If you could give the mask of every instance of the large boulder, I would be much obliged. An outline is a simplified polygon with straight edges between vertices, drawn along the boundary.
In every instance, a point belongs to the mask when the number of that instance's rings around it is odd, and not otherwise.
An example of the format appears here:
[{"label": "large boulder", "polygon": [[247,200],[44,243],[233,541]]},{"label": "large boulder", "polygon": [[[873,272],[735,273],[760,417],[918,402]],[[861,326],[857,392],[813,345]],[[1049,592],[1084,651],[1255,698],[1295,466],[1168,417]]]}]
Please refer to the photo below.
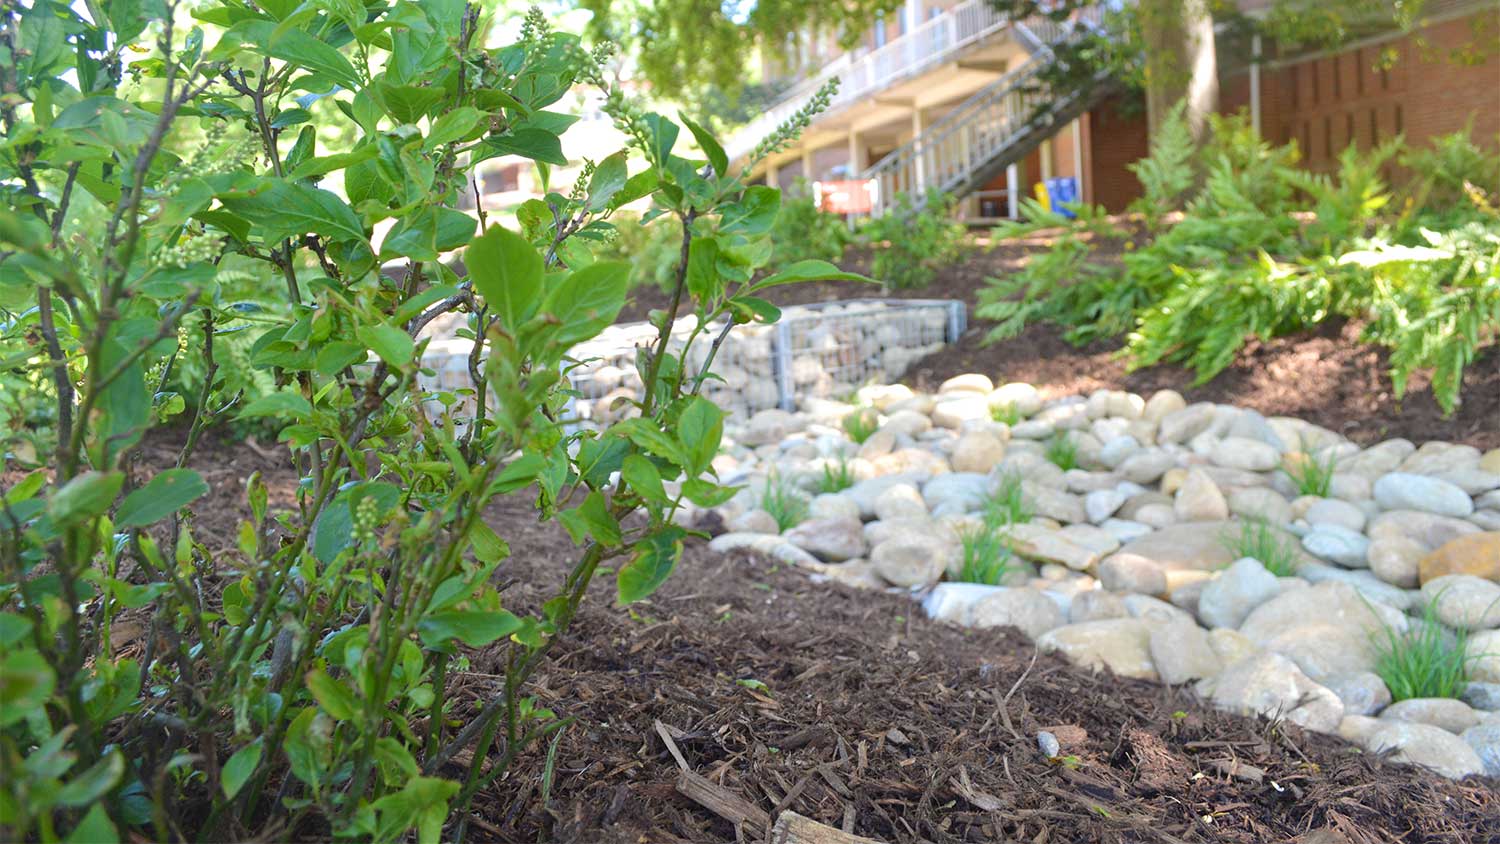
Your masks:
[{"label": "large boulder", "polygon": [[1061,653],[1073,662],[1082,666],[1096,669],[1105,668],[1120,676],[1157,680],[1158,675],[1150,654],[1150,635],[1154,624],[1138,618],[1121,618],[1086,622],[1059,627],[1041,635],[1036,642],[1042,651]]},{"label": "large boulder", "polygon": [[1199,682],[1198,692],[1220,708],[1244,714],[1257,714],[1272,718],[1282,718],[1311,730],[1327,733],[1335,733],[1344,714],[1342,702],[1334,692],[1312,680],[1290,660],[1278,653],[1260,653],[1228,666],[1218,676]]},{"label": "large boulder", "polygon": [[1440,728],[1426,724],[1382,720],[1382,725],[1371,733],[1365,741],[1366,749],[1378,753],[1389,753],[1391,761],[1425,767],[1445,777],[1459,779],[1471,775],[1484,773],[1484,764],[1472,746],[1460,737]]},{"label": "large boulder", "polygon": [[1326,582],[1282,593],[1252,610],[1240,628],[1240,632],[1260,646],[1290,658],[1313,680],[1373,669],[1377,654],[1376,643],[1387,629],[1403,633],[1407,626],[1406,616],[1396,609],[1367,599],[1349,584],[1335,582]]}]

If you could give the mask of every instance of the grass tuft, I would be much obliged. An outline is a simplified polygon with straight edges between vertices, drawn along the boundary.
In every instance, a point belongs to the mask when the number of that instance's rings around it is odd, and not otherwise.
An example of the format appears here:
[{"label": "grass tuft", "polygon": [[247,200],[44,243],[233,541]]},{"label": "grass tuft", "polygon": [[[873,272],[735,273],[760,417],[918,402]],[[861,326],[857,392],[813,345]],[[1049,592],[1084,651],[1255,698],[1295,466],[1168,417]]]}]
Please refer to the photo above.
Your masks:
[{"label": "grass tuft", "polygon": [[1058,433],[1048,440],[1045,452],[1045,458],[1064,471],[1076,469],[1078,465],[1077,459],[1078,449],[1076,441],[1068,433]]},{"label": "grass tuft", "polygon": [[872,408],[866,407],[853,411],[845,416],[842,421],[842,428],[854,442],[862,444],[878,429],[879,423],[878,413]]},{"label": "grass tuft", "polygon": [[1023,419],[1014,403],[1007,402],[1001,404],[991,405],[990,414],[993,421],[1005,424],[1009,426],[1015,426]]},{"label": "grass tuft", "polygon": [[991,585],[998,585],[1008,572],[1014,568],[1014,555],[1004,531],[998,526],[985,522],[979,525],[959,530],[962,554],[962,566],[956,581]]},{"label": "grass tuft", "polygon": [[841,456],[834,462],[824,464],[818,490],[822,493],[836,493],[849,488],[856,484],[852,469],[847,458]]},{"label": "grass tuft", "polygon": [[1296,485],[1301,495],[1308,496],[1329,497],[1332,479],[1337,461],[1336,455],[1330,451],[1325,458],[1319,459],[1304,445],[1302,450],[1285,461],[1282,469]]},{"label": "grass tuft", "polygon": [[1438,621],[1436,606],[1439,595],[1424,603],[1422,618],[1411,623],[1407,631],[1399,632],[1385,626],[1373,637],[1376,656],[1374,670],[1384,681],[1395,701],[1432,697],[1459,698],[1468,684],[1466,657],[1467,631],[1450,631]]},{"label": "grass tuft", "polygon": [[982,520],[990,526],[999,527],[1030,521],[1033,514],[1022,493],[1021,477],[1013,472],[1005,472],[998,477],[995,489],[987,495],[980,507]]},{"label": "grass tuft", "polygon": [[1224,545],[1235,559],[1250,557],[1260,562],[1268,571],[1279,577],[1293,576],[1296,572],[1300,556],[1297,544],[1263,519],[1244,520],[1238,534],[1230,534],[1224,537]]},{"label": "grass tuft", "polygon": [[770,515],[776,522],[780,531],[785,532],[808,518],[809,504],[807,499],[793,489],[774,469],[768,476],[760,500],[760,508]]}]

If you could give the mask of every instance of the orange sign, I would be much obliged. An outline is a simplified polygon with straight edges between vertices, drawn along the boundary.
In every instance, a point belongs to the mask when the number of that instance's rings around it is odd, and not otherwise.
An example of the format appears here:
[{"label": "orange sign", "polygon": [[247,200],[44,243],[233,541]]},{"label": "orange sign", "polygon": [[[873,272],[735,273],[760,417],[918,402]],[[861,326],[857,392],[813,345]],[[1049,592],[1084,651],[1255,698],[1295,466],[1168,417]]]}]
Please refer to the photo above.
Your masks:
[{"label": "orange sign", "polygon": [[873,206],[873,180],[840,180],[816,182],[815,187],[818,206],[823,211],[842,215],[871,213]]}]

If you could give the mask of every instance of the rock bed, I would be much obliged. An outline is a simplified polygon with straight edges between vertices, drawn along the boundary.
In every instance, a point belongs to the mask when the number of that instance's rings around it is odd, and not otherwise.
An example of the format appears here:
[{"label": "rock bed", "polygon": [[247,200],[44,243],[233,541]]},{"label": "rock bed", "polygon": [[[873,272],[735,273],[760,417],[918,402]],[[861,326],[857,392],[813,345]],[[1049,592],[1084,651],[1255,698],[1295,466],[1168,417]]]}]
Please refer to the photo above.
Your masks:
[{"label": "rock bed", "polygon": [[[1043,649],[1122,676],[1193,685],[1200,697],[1223,709],[1280,718],[1454,778],[1500,772],[1500,453],[1440,442],[1387,441],[1365,448],[1305,421],[1208,403],[1189,405],[1173,390],[1142,397],[1113,390],[1046,401],[1035,388],[970,374],[948,380],[934,396],[897,386],[862,388],[854,404],[807,398],[796,413],[771,408],[731,422],[716,467],[721,478],[747,487],[718,512],[693,514],[704,525],[727,525],[712,549],[754,548],[828,578],[870,588],[918,591],[930,616],[964,626],[1016,626]],[[1396,701],[1375,668],[1381,642],[1418,630],[1425,612],[1435,612],[1444,636],[1465,635],[1469,682],[1462,699],[1421,698]],[[997,586],[958,582],[962,532],[976,528],[984,501],[1000,484],[1017,482],[1033,518],[1007,530],[1018,559]],[[771,473],[809,499],[807,519],[783,532],[758,503]],[[1277,577],[1259,560],[1233,553],[1248,524],[1280,548],[1296,574]],[[1302,495],[1288,467],[1332,466],[1327,496]],[[1046,443],[1066,436],[1076,448],[1077,467],[1065,471],[1046,458]],[[859,444],[842,423],[857,410],[878,427]],[[838,492],[817,492],[827,473],[848,472],[854,484]],[[996,407],[1005,408],[1015,425],[994,421]]]},{"label": "rock bed", "polygon": [[[717,378],[706,381],[703,393],[733,415],[744,417],[762,409],[795,406],[796,397],[846,397],[865,384],[887,382],[902,377],[909,365],[958,338],[966,326],[963,303],[937,300],[869,300],[787,307],[776,325],[746,324],[734,327],[716,354],[711,371]],[[611,326],[594,339],[572,349],[569,356],[580,363],[567,371],[578,396],[572,405],[578,420],[608,424],[630,408],[625,400],[639,398],[642,380],[636,369],[637,348],[656,342],[657,330],[645,322]],[[460,325],[454,321],[437,327],[422,364],[435,374],[424,379],[425,390],[452,390],[470,387],[468,356],[473,344],[451,336]],[[696,339],[687,360],[690,376],[700,371],[722,324],[710,324]],[[680,350],[696,327],[696,317],[686,317],[675,323],[670,348]]]}]

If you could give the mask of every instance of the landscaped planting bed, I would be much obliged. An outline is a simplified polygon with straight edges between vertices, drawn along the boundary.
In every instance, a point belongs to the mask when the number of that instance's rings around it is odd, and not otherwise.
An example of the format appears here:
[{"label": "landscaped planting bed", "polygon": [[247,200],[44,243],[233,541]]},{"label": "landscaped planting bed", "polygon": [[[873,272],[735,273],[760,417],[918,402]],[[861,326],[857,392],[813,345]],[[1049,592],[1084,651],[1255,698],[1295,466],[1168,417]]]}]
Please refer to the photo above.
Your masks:
[{"label": "landscaped planting bed", "polygon": [[710,545],[717,550],[754,548],[829,580],[880,590],[911,590],[932,616],[965,627],[1015,627],[1046,651],[1116,675],[1188,687],[1217,708],[1289,722],[1454,778],[1500,774],[1500,450],[1396,439],[1361,447],[1326,429],[1292,418],[1271,418],[1229,405],[1189,404],[1173,390],[1148,397],[1110,390],[1046,400],[1033,386],[971,374],[951,378],[932,396],[900,386],[863,388],[855,405],[809,400],[799,412],[764,411],[728,429],[734,443],[718,460],[720,475],[747,488],[711,518],[727,527]]}]

